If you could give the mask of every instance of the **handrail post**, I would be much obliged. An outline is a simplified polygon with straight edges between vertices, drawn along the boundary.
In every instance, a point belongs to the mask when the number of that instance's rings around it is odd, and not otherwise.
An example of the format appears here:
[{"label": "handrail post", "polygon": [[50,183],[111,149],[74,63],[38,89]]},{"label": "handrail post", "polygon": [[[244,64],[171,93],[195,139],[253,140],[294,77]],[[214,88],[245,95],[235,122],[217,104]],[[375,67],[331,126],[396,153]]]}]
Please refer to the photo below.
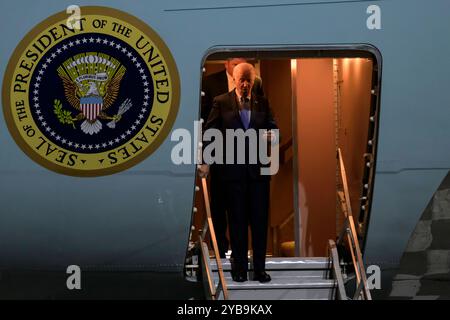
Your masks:
[{"label": "handrail post", "polygon": [[347,300],[347,297],[343,280],[342,276],[342,272],[339,263],[339,259],[337,250],[335,242],[333,240],[329,240],[328,246],[329,252],[329,256],[332,263],[332,269],[335,280],[336,279],[338,287],[337,296],[342,300]]},{"label": "handrail post", "polygon": [[209,293],[211,296],[212,300],[216,300],[216,292],[217,292],[214,285],[214,280],[212,275],[212,271],[210,266],[209,253],[208,248],[202,237],[200,237],[200,245],[202,253],[203,260],[203,264],[205,267],[206,275],[208,283]]},{"label": "handrail post", "polygon": [[228,290],[226,284],[222,266],[222,263],[219,252],[213,224],[211,214],[209,197],[206,178],[202,178],[202,186],[206,212],[207,217],[206,217],[209,229],[214,252],[218,270],[219,276],[219,284],[221,283],[222,288],[225,301],[228,300]]},{"label": "handrail post", "polygon": [[357,290],[362,284],[362,289],[365,297],[367,300],[371,300],[371,295],[369,290],[367,287],[367,279],[364,267],[361,250],[360,249],[358,236],[354,222],[350,200],[350,196],[349,192],[346,172],[341,150],[342,149],[338,148],[338,155],[342,182],[344,190],[345,206],[344,214],[346,215],[346,219],[348,222],[347,226],[349,230],[347,237],[349,244],[357,278]]}]

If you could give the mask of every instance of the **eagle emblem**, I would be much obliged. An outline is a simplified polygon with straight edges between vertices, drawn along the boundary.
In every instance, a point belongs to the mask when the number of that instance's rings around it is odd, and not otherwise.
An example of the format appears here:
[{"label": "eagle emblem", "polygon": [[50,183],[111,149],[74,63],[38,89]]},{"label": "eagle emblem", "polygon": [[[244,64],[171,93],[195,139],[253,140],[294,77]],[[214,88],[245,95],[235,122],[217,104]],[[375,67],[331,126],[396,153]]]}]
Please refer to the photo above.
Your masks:
[{"label": "eagle emblem", "polygon": [[62,102],[56,99],[54,105],[54,111],[57,116],[59,121],[64,124],[71,124],[75,129],[75,122],[84,120],[80,126],[83,133],[91,135],[96,134],[102,130],[103,126],[101,120],[111,120],[106,124],[113,129],[122,116],[132,105],[131,100],[127,99],[120,105],[118,113],[112,116],[108,115],[108,110],[115,102],[119,94],[120,84],[126,71],[126,69],[118,60],[103,53],[81,53],[64,61],[57,69],[58,74],[63,84],[65,97],[71,106],[79,112],[73,118],[71,112],[62,109]]}]

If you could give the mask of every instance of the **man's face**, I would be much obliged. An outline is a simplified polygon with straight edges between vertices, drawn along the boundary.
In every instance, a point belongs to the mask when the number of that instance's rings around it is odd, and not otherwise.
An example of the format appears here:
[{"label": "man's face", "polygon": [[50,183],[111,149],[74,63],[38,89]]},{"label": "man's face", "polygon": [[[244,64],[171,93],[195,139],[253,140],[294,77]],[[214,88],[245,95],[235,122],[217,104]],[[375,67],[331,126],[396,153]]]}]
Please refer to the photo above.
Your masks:
[{"label": "man's face", "polygon": [[246,61],[245,59],[241,58],[232,58],[234,59],[228,60],[224,63],[228,74],[231,76],[233,76],[233,73],[234,69],[237,65],[241,63],[245,63]]},{"label": "man's face", "polygon": [[235,75],[234,79],[236,87],[238,94],[244,97],[247,97],[251,91],[253,86],[254,81],[251,70],[246,69],[248,70],[239,70]]}]

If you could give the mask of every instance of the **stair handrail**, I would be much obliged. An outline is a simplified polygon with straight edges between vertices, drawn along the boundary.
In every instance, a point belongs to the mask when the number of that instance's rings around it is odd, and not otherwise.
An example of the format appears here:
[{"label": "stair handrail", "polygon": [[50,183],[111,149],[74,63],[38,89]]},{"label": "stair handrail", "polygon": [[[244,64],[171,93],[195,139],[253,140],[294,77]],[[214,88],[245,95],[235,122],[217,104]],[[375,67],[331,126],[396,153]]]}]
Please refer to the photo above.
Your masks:
[{"label": "stair handrail", "polygon": [[[224,300],[228,300],[228,291],[218,247],[214,228],[211,215],[210,203],[208,190],[206,178],[202,176],[201,180],[202,184],[203,196],[205,204],[206,213],[206,217],[204,227],[202,233],[199,237],[203,255],[203,259],[207,272],[208,282],[210,293],[213,299],[216,300],[219,298],[220,292],[222,289],[223,293]],[[211,267],[209,261],[209,252],[205,239],[208,229],[210,233],[211,242],[213,246],[214,253],[218,271],[219,280],[216,288],[214,285],[214,280],[213,282]]]},{"label": "stair handrail", "polygon": [[347,238],[355,270],[356,278],[356,291],[354,297],[369,300],[371,300],[371,296],[370,291],[367,285],[367,279],[363,260],[353,216],[352,211],[346,172],[341,150],[339,147],[337,152],[339,160],[340,171],[344,192],[344,199],[342,199],[342,193],[337,192],[341,199],[343,211],[346,219],[344,227],[337,241],[338,246],[343,240],[345,234]]},{"label": "stair handrail", "polygon": [[333,274],[333,278],[336,279],[337,283],[337,296],[339,300],[346,300],[348,299],[346,293],[342,273],[339,262],[339,258],[337,249],[336,244],[333,240],[330,239],[328,243],[329,256],[329,260],[331,265],[330,272],[331,270]]},{"label": "stair handrail", "polygon": [[293,145],[293,139],[291,136],[284,144],[280,146],[279,151],[279,155],[280,161],[279,161],[281,165],[286,163],[286,155],[289,149],[291,149]]},{"label": "stair handrail", "polygon": [[[288,216],[280,223],[274,226],[271,226],[272,241],[272,245],[273,255],[278,256],[279,254],[279,236],[281,229],[285,227],[290,221],[294,216],[294,210],[292,209],[288,214]],[[279,162],[281,166],[287,163],[286,159],[287,157],[288,150],[291,150],[293,146],[293,140],[292,135],[287,141],[280,146],[279,151]],[[292,157],[288,160],[292,161]]]},{"label": "stair handrail", "polygon": [[279,241],[278,236],[280,233],[281,229],[283,229],[294,217],[294,212],[295,211],[291,210],[286,218],[280,223],[276,225],[271,227],[272,235],[272,239],[273,253],[275,256],[279,255]]}]

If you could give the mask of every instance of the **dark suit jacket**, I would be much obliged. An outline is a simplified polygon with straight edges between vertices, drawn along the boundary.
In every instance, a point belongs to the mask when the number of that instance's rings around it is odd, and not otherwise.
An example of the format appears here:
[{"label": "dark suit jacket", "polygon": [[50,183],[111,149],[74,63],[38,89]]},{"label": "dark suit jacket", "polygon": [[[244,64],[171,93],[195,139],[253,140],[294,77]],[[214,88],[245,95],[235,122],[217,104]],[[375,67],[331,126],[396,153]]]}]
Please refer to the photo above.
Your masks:
[{"label": "dark suit jacket", "polygon": [[[214,99],[213,108],[206,124],[205,129],[214,128],[221,131],[224,139],[224,164],[217,165],[217,170],[221,179],[227,181],[247,179],[260,180],[270,179],[270,176],[262,176],[260,173],[261,164],[258,157],[259,151],[259,142],[256,146],[256,152],[257,164],[248,164],[248,156],[249,146],[246,142],[246,150],[247,160],[246,164],[237,164],[236,158],[237,152],[237,144],[235,144],[234,160],[234,164],[225,164],[226,158],[225,154],[226,152],[226,129],[241,129],[245,131],[239,112],[239,107],[235,90],[218,96]],[[272,111],[266,98],[252,94],[251,105],[251,115],[248,129],[255,129],[258,138],[258,130],[263,129],[269,130],[278,128],[273,117]],[[205,148],[209,142],[204,142]]]},{"label": "dark suit jacket", "polygon": [[[202,82],[202,91],[206,94],[201,100],[201,118],[206,122],[209,116],[210,112],[212,108],[214,98],[217,96],[228,92],[228,81],[226,73],[226,70],[225,70],[212,74],[204,78]],[[255,95],[260,96],[264,96],[262,85],[262,80],[258,77],[256,77],[253,87],[252,91]]]}]

